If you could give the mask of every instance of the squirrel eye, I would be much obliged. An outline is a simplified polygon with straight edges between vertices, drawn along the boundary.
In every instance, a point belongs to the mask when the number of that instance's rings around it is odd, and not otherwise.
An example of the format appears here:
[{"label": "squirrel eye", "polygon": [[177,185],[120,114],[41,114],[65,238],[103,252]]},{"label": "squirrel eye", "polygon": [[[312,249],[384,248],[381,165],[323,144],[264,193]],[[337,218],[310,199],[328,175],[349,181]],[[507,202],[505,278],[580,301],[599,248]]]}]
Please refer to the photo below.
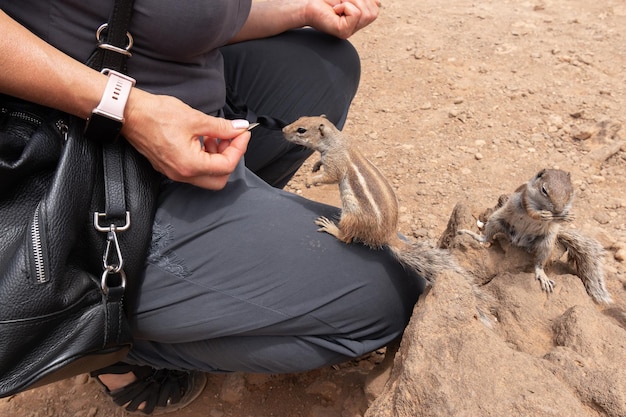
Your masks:
[{"label": "squirrel eye", "polygon": [[306,133],[307,129],[306,129],[302,127],[301,127],[297,129],[297,133],[299,134],[303,134]]},{"label": "squirrel eye", "polygon": [[544,196],[548,197],[548,192],[545,186],[545,184],[541,186],[541,191]]}]

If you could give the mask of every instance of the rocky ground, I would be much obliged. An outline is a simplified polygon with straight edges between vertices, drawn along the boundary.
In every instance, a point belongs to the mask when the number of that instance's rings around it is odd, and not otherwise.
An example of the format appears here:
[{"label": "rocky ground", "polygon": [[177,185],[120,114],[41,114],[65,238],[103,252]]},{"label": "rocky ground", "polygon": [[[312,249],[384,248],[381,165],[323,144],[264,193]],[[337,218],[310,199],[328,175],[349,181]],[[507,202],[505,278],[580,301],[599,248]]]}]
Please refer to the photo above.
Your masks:
[{"label": "rocky ground", "polygon": [[[589,1],[585,0],[475,1],[396,0],[384,3],[379,20],[352,38],[362,57],[362,83],[345,130],[359,143],[364,153],[384,171],[396,189],[401,208],[400,231],[413,237],[436,242],[445,229],[455,204],[462,203],[476,213],[495,204],[499,195],[509,193],[545,166],[570,171],[576,191],[576,220],[571,226],[599,240],[607,251],[606,264],[607,285],[616,303],[603,307],[569,295],[568,290],[586,297],[579,281],[558,268],[553,270],[557,287],[554,298],[547,297],[524,268],[486,289],[517,309],[509,314],[543,318],[541,327],[519,321],[513,331],[494,330],[508,347],[532,357],[533,367],[544,359],[551,375],[563,374],[557,363],[569,357],[553,346],[572,347],[560,338],[554,323],[571,323],[577,315],[598,318],[587,325],[609,329],[602,349],[579,352],[579,363],[592,360],[599,351],[604,361],[625,350],[623,335],[626,325],[620,315],[626,308],[626,134],[624,129],[626,101],[626,3],[622,0]],[[363,417],[369,405],[364,388],[368,373],[385,357],[384,349],[356,362],[296,375],[212,375],[201,399],[174,415],[194,417]],[[110,405],[94,382],[82,376],[0,400],[0,416],[81,417],[124,416],[123,412]],[[616,395],[611,409],[598,405],[598,396],[564,388],[571,395],[572,411],[581,409],[590,416],[613,415],[611,410],[626,410],[626,400]],[[289,186],[290,190],[318,200],[338,204],[336,187],[304,188],[303,182],[309,163]],[[418,305],[412,327],[429,317],[429,323],[436,323],[436,310]],[[404,356],[413,348],[427,357],[435,344],[403,342]],[[569,338],[584,340],[588,328],[567,325]],[[613,365],[615,375],[626,375],[623,360]],[[533,409],[533,415],[552,415],[546,407]],[[449,408],[445,415],[466,415],[459,408]],[[501,295],[516,286],[519,298]],[[513,407],[508,415],[529,415]],[[617,388],[624,388],[624,377],[617,378]],[[447,383],[445,375],[437,375],[442,387]],[[527,377],[544,378],[542,370]],[[479,252],[464,260],[479,260]],[[443,330],[431,327],[432,334]]]}]

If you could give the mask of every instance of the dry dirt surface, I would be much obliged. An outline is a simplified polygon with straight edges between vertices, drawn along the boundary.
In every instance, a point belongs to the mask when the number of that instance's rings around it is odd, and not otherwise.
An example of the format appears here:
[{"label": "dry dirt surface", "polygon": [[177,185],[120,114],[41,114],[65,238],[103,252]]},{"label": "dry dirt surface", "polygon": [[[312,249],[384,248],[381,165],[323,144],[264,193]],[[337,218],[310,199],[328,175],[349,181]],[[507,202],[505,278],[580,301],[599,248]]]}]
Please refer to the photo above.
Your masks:
[{"label": "dry dirt surface", "polygon": [[[430,0],[385,1],[378,21],[351,38],[362,57],[362,82],[345,129],[360,144],[360,148],[388,177],[396,189],[401,208],[400,231],[408,235],[437,242],[456,203],[460,202],[479,210],[494,205],[499,195],[510,193],[542,168],[558,168],[571,172],[576,194],[574,209],[578,217],[572,226],[599,240],[607,250],[606,265],[607,285],[619,309],[626,307],[626,132],[624,128],[626,103],[626,2],[622,0],[483,0],[452,0],[445,2]],[[207,389],[195,403],[172,416],[207,417],[361,417],[368,407],[364,387],[368,372],[385,357],[384,350],[341,366],[294,375],[210,375]],[[0,400],[0,416],[41,417],[85,417],[122,416],[126,414],[110,404],[97,385],[85,376],[78,377]],[[289,190],[313,199],[338,204],[336,186],[306,189],[303,184],[309,162],[288,186]]]}]

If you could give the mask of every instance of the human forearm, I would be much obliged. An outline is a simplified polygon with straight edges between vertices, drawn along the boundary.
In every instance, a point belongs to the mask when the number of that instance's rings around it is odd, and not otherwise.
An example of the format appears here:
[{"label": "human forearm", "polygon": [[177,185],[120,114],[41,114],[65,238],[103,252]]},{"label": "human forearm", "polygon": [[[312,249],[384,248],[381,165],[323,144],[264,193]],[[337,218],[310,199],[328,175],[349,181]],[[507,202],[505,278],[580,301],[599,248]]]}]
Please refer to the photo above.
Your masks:
[{"label": "human forearm", "polygon": [[362,28],[368,25],[376,19],[378,15],[380,4],[379,0],[265,0],[261,1],[253,1],[249,17],[241,31],[232,39],[231,43],[271,36],[278,34],[291,29],[309,26],[331,35],[346,39]]},{"label": "human forearm", "polygon": [[0,79],[0,92],[59,109],[83,118],[87,117],[99,102],[106,85],[107,77],[64,54],[43,41],[8,16],[0,9],[0,66],[3,70],[3,75]]},{"label": "human forearm", "polygon": [[283,32],[287,30],[302,27],[306,25],[306,6],[307,0],[269,0],[265,1],[253,1],[249,17],[244,26],[236,36],[231,41],[231,43],[272,36]]}]

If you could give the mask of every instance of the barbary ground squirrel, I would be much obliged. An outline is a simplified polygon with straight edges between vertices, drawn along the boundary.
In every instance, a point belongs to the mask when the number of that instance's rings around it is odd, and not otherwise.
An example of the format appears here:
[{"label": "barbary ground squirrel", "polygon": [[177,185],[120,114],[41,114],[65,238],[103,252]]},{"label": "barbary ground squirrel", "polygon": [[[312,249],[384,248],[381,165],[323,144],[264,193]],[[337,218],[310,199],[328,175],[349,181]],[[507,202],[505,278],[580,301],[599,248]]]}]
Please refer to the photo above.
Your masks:
[{"label": "barbary ground squirrel", "polygon": [[603,262],[604,249],[597,241],[570,229],[561,229],[561,223],[573,221],[574,217],[571,211],[574,191],[569,173],[555,169],[542,169],[531,180],[516,189],[514,193],[507,198],[500,198],[498,206],[488,218],[483,228],[483,236],[468,230],[459,230],[459,233],[466,233],[483,243],[492,243],[497,236],[505,236],[513,245],[524,249],[535,255],[535,278],[540,281],[542,289],[547,292],[553,292],[554,282],[547,277],[544,269],[557,245],[561,245],[567,251],[569,263],[575,268],[589,295],[598,303],[611,303],[611,297],[605,286]]},{"label": "barbary ground squirrel", "polygon": [[[447,251],[435,248],[426,242],[406,241],[398,237],[398,204],[395,193],[382,173],[353,146],[348,137],[340,131],[325,117],[303,117],[282,129],[287,141],[305,146],[320,153],[320,159],[313,167],[314,174],[306,180],[306,186],[321,184],[339,184],[342,209],[338,224],[324,217],[317,218],[315,222],[321,228],[317,230],[329,233],[344,243],[360,242],[373,249],[388,247],[395,257],[404,267],[417,273],[432,284],[437,274],[445,269],[451,269],[461,272],[460,268]],[[323,167],[323,172],[317,172]]]}]

